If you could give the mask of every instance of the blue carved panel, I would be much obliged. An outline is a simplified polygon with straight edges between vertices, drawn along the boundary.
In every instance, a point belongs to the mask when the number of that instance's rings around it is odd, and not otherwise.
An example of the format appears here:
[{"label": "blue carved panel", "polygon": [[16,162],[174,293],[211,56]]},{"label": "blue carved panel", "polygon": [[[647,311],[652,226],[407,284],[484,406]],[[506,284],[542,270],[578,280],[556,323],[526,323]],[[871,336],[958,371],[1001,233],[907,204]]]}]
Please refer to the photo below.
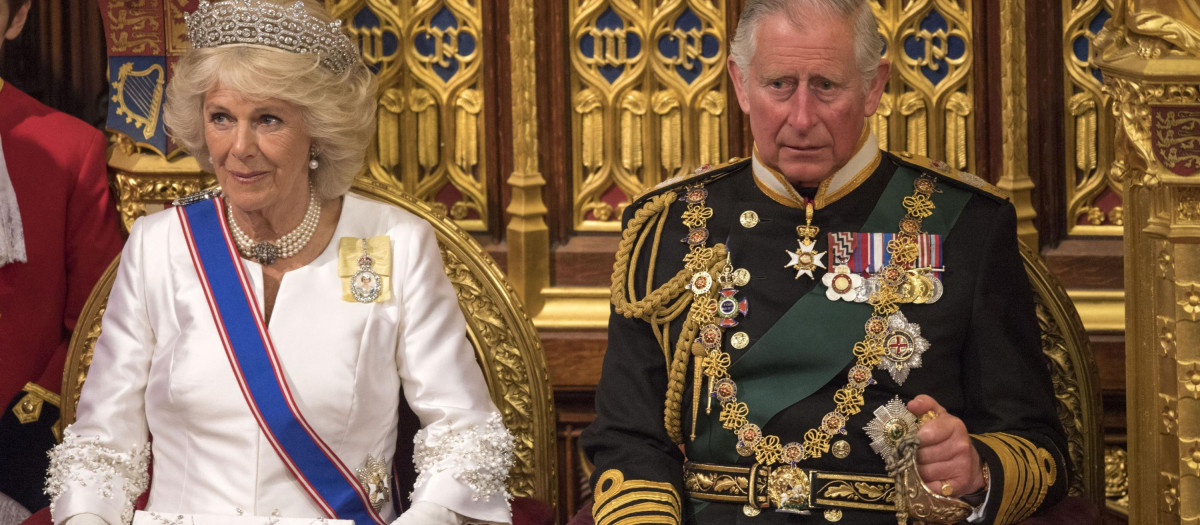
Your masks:
[{"label": "blue carved panel", "polygon": [[706,30],[703,23],[693,10],[686,8],[676,19],[669,32],[662,34],[658,39],[658,50],[662,57],[674,64],[675,71],[685,83],[690,84],[703,74],[705,68],[713,66],[721,53],[719,36],[712,30]]},{"label": "blue carved panel", "polygon": [[610,7],[598,16],[586,33],[580,37],[578,43],[581,55],[585,58],[585,62],[592,66],[601,76],[611,84],[616,82],[626,70],[627,64],[638,59],[641,53],[642,42],[639,33],[626,30],[628,23]]}]

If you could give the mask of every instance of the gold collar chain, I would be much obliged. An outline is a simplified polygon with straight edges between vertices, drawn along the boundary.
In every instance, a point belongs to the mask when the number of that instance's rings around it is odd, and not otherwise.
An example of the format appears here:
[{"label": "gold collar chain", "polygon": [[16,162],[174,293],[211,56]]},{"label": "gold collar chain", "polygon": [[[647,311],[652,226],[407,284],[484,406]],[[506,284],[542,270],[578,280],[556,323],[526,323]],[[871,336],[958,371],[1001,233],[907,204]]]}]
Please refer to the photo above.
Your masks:
[{"label": "gold collar chain", "polygon": [[[749,407],[737,399],[737,385],[728,372],[732,357],[720,348],[724,330],[712,322],[712,287],[697,286],[698,281],[711,285],[712,278],[700,264],[695,265],[696,272],[689,287],[696,295],[689,314],[692,321],[701,327],[698,340],[696,374],[698,380],[701,368],[709,380],[709,394],[719,400],[722,408],[719,417],[724,428],[734,431],[738,439],[737,452],[743,456],[753,455],[758,463],[768,465],[784,462],[794,464],[805,459],[820,457],[830,449],[829,441],[835,434],[846,434],[845,426],[850,416],[859,413],[864,402],[863,391],[874,382],[872,371],[884,357],[888,317],[898,311],[901,300],[900,288],[905,279],[906,270],[912,267],[919,254],[917,239],[921,232],[922,220],[933,214],[934,206],[931,196],[936,190],[936,180],[922,174],[914,182],[914,193],[902,200],[907,215],[900,221],[899,231],[886,246],[892,261],[879,272],[881,284],[868,301],[873,307],[873,314],[865,325],[865,338],[852,347],[856,361],[849,371],[846,384],[833,395],[837,407],[822,418],[820,425],[805,432],[803,442],[782,443],[777,435],[764,435],[759,426],[748,421]],[[689,198],[689,209],[683,214],[684,223],[693,231],[703,228],[703,220],[696,224],[696,218],[711,218],[712,210],[705,207],[701,198],[694,212]],[[686,267],[691,268],[699,257],[697,244],[692,244],[691,250],[685,258]],[[696,395],[693,402],[693,439],[700,381],[695,381]]]}]

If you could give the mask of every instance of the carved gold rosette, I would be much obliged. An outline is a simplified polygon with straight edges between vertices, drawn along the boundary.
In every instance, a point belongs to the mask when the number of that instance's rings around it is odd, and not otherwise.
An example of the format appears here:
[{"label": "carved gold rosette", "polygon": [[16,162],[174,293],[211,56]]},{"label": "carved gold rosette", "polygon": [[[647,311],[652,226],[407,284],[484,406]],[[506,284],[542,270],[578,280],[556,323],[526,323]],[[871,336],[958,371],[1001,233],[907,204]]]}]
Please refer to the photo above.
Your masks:
[{"label": "carved gold rosette", "polygon": [[1141,465],[1128,472],[1130,523],[1200,523],[1200,37],[1200,17],[1194,2],[1167,2],[1160,0],[1123,0],[1097,39],[1095,62],[1102,72],[1113,103],[1117,139],[1112,172],[1125,191],[1125,284],[1127,303],[1127,391],[1130,465]]}]

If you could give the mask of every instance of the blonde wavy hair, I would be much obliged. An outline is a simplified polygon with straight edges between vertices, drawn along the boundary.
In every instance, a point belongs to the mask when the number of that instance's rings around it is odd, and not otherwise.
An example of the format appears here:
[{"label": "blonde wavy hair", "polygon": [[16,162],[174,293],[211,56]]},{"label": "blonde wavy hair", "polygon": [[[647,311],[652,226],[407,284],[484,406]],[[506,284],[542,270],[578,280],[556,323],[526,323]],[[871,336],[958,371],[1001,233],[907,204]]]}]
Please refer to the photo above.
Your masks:
[{"label": "blonde wavy hair", "polygon": [[[316,55],[295,53],[262,46],[242,45],[228,45],[219,47],[191,50],[179,60],[167,90],[164,117],[170,136],[196,159],[204,171],[213,172],[204,133],[203,105],[207,93],[218,86],[236,91],[252,100],[276,99],[291,103],[300,109],[304,117],[304,126],[318,154],[319,167],[309,172],[315,191],[321,199],[335,198],[348,192],[354,178],[363,168],[366,151],[374,132],[377,84],[374,76],[360,60],[340,75],[320,66]],[[309,13],[324,20],[332,20],[320,5],[312,0],[304,0]]]}]

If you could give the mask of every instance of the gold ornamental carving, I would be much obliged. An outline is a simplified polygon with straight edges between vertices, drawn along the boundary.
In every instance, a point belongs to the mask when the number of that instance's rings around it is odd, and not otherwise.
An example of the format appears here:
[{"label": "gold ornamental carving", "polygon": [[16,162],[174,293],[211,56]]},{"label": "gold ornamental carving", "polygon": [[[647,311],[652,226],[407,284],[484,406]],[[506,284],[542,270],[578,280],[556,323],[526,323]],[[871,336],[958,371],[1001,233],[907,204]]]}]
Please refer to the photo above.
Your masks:
[{"label": "gold ornamental carving", "polygon": [[136,219],[147,214],[147,204],[158,204],[160,210],[162,205],[180,197],[196,192],[216,184],[215,178],[207,174],[199,176],[151,174],[132,174],[121,172],[115,172],[115,180],[118,191],[118,211],[124,228],[127,232]]},{"label": "gold ornamental carving", "polygon": [[[1001,0],[1000,5],[1000,69],[1001,145],[1002,161],[997,187],[1007,192],[1016,210],[1018,238],[1028,246],[1039,246],[1038,233],[1034,224],[1036,213],[1032,203],[1033,182],[1029,174],[1028,159],[1028,130],[1026,76],[1026,15],[1025,0]],[[966,98],[961,92],[956,95]]]},{"label": "gold ornamental carving", "polygon": [[1121,183],[1109,176],[1109,168],[1114,161],[1112,100],[1102,84],[1103,75],[1093,62],[1096,51],[1096,35],[1115,10],[1115,0],[1077,0],[1063,3],[1063,55],[1065,99],[1064,130],[1064,143],[1067,202],[1066,213],[1068,233],[1075,235],[1120,235],[1124,211],[1121,202]]},{"label": "gold ornamental carving", "polygon": [[542,189],[546,183],[539,166],[536,43],[535,0],[515,0],[509,4],[509,42],[512,64],[510,83],[513,112],[511,118],[513,170],[506,181],[511,189],[511,198],[506,211],[510,218],[506,228],[506,241],[508,245],[508,269],[510,280],[532,317],[543,313],[546,298],[544,292],[550,285],[549,256],[549,229],[544,219],[548,211],[543,200]]},{"label": "gold ornamental carving", "polygon": [[1127,454],[1122,447],[1106,447],[1104,460],[1105,466],[1105,495],[1108,507],[1113,508],[1122,513],[1127,514],[1129,505],[1128,496],[1128,477]]},{"label": "gold ornamental carving", "polygon": [[1022,243],[1021,248],[1023,263],[1035,294],[1036,311],[1041,337],[1041,348],[1049,370],[1056,401],[1056,411],[1067,439],[1069,463],[1068,494],[1089,499],[1098,508],[1104,505],[1106,470],[1104,460],[1102,412],[1098,372],[1083,324],[1064,289],[1037,254]]},{"label": "gold ornamental carving", "polygon": [[974,148],[974,91],[971,73],[974,63],[972,20],[972,3],[958,0],[915,0],[906,2],[871,2],[880,24],[880,32],[887,42],[884,55],[892,64],[892,74],[876,114],[869,122],[882,148],[918,154],[945,161],[960,170],[974,171],[976,163]]},{"label": "gold ornamental carving", "polygon": [[617,231],[621,212],[633,196],[662,181],[690,171],[701,165],[719,163],[728,157],[727,117],[728,80],[725,71],[727,40],[725,3],[699,0],[570,0],[568,21],[571,68],[572,176],[573,200],[572,223],[578,231]]},{"label": "gold ornamental carving", "polygon": [[80,393],[93,359],[95,344],[101,333],[101,321],[106,308],[109,293],[121,258],[117,255],[99,279],[97,285],[89,296],[78,318],[79,323],[73,332],[68,348],[68,353],[64,366],[60,410],[60,419],[55,423],[53,430],[57,438],[61,439],[62,433],[66,426],[75,420],[75,412],[79,402]]},{"label": "gold ornamental carving", "polygon": [[376,140],[368,151],[367,177],[411,194],[444,210],[461,227],[474,232],[489,230],[488,181],[493,167],[487,162],[486,135],[490,124],[484,106],[483,59],[482,4],[469,0],[433,0],[411,1],[379,0],[325,0],[332,14],[345,22],[346,31],[379,81]]},{"label": "gold ornamental carving", "polygon": [[1116,140],[1112,175],[1124,188],[1125,282],[1127,304],[1126,367],[1130,463],[1144,466],[1127,472],[1130,523],[1200,523],[1200,169],[1195,158],[1200,146],[1200,46],[1195,45],[1200,18],[1195,2],[1167,2],[1159,0],[1120,0],[1115,7],[1114,16],[1096,38],[1095,64],[1100,68],[1111,100]]},{"label": "gold ornamental carving", "polygon": [[175,199],[215,185],[217,181],[213,175],[201,172],[199,166],[193,158],[185,156],[169,161],[155,154],[141,153],[138,146],[129,138],[121,134],[113,134],[114,141],[108,152],[109,175],[118,198],[117,209],[122,226],[127,233],[137,218],[161,209]]}]

